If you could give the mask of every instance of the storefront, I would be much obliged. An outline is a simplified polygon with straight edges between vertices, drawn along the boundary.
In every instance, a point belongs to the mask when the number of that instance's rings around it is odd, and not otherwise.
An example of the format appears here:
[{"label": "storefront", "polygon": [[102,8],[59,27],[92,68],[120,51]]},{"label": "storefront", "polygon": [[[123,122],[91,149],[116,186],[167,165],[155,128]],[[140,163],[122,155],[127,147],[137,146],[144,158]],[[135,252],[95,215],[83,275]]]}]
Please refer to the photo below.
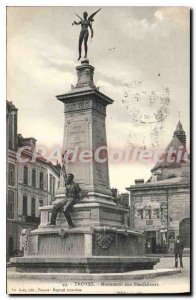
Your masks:
[{"label": "storefront", "polygon": [[161,229],[163,230],[151,231],[147,231],[145,232],[146,240],[146,253],[149,254],[156,254],[167,253],[168,249],[168,243],[167,230],[165,229]]}]

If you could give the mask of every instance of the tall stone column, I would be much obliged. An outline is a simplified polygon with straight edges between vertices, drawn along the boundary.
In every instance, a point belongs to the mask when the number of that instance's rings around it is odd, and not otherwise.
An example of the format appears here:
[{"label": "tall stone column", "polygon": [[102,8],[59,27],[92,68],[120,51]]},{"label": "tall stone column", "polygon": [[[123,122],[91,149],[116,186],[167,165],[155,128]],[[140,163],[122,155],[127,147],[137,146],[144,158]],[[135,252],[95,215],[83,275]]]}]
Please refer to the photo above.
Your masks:
[{"label": "tall stone column", "polygon": [[[66,165],[66,172],[74,174],[74,179],[81,187],[85,191],[89,192],[89,198],[82,201],[85,202],[109,202],[114,204],[112,200],[109,181],[108,163],[107,156],[107,145],[105,124],[106,112],[106,106],[113,103],[113,100],[100,92],[93,82],[94,67],[92,67],[87,59],[81,61],[81,65],[76,68],[77,72],[77,83],[70,92],[57,96],[57,99],[64,103],[64,113],[65,117],[64,126],[64,136],[63,149],[69,153]],[[60,187],[57,193],[57,197],[64,197],[64,184],[62,178],[60,181]]]}]

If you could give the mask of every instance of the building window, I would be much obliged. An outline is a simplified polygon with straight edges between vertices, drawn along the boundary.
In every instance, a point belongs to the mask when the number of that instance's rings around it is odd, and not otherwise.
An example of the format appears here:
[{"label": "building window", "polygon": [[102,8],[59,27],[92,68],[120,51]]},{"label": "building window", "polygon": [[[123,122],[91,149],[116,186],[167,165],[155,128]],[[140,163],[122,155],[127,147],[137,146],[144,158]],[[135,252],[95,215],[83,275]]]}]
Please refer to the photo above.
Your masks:
[{"label": "building window", "polygon": [[35,198],[32,198],[31,201],[31,216],[34,217],[35,217],[36,205]]},{"label": "building window", "polygon": [[9,117],[9,129],[8,127],[9,133],[9,148],[13,150],[17,149],[16,148],[17,132],[17,117],[16,112],[11,112],[10,116]]},{"label": "building window", "polygon": [[13,201],[9,201],[8,206],[8,210],[9,214],[12,214],[14,210],[14,206]]},{"label": "building window", "polygon": [[34,168],[32,171],[32,186],[35,187],[36,187],[36,171]]},{"label": "building window", "polygon": [[174,240],[175,238],[175,232],[173,231],[171,231],[168,236],[168,240]]},{"label": "building window", "polygon": [[23,210],[22,214],[25,216],[27,216],[27,196],[23,196]]},{"label": "building window", "polygon": [[9,237],[8,247],[9,255],[10,256],[14,255],[13,254],[14,248],[14,241],[13,237]]},{"label": "building window", "polygon": [[50,194],[54,195],[55,193],[55,180],[54,176],[53,176],[50,174],[49,189]]},{"label": "building window", "polygon": [[43,189],[43,172],[40,172],[40,189]]},{"label": "building window", "polygon": [[137,210],[138,214],[138,218],[139,216],[142,220],[143,218],[143,209],[139,209]]},{"label": "building window", "polygon": [[[39,201],[39,207],[42,207],[43,205],[43,200],[41,198]],[[41,211],[39,209],[39,217],[41,215]]]},{"label": "building window", "polygon": [[53,195],[55,195],[55,182],[56,180],[53,176]]},{"label": "building window", "polygon": [[157,208],[153,210],[153,214],[155,219],[159,219],[160,215],[160,212],[158,208]]},{"label": "building window", "polygon": [[12,130],[13,130],[11,121],[12,115],[9,115],[8,124],[9,138],[9,149],[12,149]]},{"label": "building window", "polygon": [[161,245],[163,245],[167,244],[167,232],[161,232]]},{"label": "building window", "polygon": [[8,166],[8,175],[9,173],[8,178],[8,184],[12,186],[16,185],[15,184],[15,165],[13,163],[9,163]]},{"label": "building window", "polygon": [[10,190],[8,192],[8,218],[13,219],[14,219],[14,191]]},{"label": "building window", "polygon": [[24,184],[28,185],[28,167],[25,166],[24,169],[24,175],[23,180]]},{"label": "building window", "polygon": [[50,178],[49,187],[49,191],[52,195],[52,183],[53,179],[52,181],[53,177],[50,173]]},{"label": "building window", "polygon": [[9,183],[12,184],[14,183],[14,174],[13,170],[10,170],[9,175]]},{"label": "building window", "polygon": [[43,200],[39,200],[39,204],[41,208],[43,205]]},{"label": "building window", "polygon": [[166,205],[161,205],[161,210],[160,208],[161,216],[161,220],[167,220],[167,209]]},{"label": "building window", "polygon": [[151,210],[150,208],[146,209],[145,210],[145,218],[147,219],[151,219],[152,215]]}]

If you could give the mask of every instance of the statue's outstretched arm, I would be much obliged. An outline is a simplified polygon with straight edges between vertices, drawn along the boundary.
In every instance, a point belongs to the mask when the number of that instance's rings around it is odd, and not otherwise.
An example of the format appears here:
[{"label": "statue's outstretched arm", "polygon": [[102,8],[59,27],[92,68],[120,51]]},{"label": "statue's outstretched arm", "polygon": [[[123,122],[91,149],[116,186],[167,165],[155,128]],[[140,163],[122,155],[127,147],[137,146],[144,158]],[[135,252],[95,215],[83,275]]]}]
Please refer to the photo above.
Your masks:
[{"label": "statue's outstretched arm", "polygon": [[72,24],[73,27],[74,23],[76,25],[80,25],[82,20],[83,20],[79,15],[75,14],[81,21],[77,22],[75,20]]},{"label": "statue's outstretched arm", "polygon": [[72,26],[75,25],[80,25],[81,23],[81,21],[77,22],[75,20],[72,24]]}]

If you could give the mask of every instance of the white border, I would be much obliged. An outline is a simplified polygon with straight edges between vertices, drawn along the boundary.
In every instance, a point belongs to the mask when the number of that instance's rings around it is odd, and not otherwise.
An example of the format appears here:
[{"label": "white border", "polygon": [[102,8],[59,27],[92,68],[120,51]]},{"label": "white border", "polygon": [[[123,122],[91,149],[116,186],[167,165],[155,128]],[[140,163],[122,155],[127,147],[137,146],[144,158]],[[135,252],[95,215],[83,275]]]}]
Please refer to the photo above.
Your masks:
[{"label": "white border", "polygon": [[149,1],[141,0],[120,0],[122,1],[116,0],[106,0],[92,1],[86,0],[88,1],[78,0],[56,0],[54,3],[54,0],[28,0],[28,2],[24,0],[2,0],[1,2],[1,6],[157,6],[183,6],[194,7],[194,1],[192,0],[180,0],[176,1],[172,0],[171,1],[167,0],[153,0]]},{"label": "white border", "polygon": [[[5,272],[6,262],[6,237],[5,226],[6,220],[5,216],[6,206],[6,175],[5,171],[6,165],[6,138],[5,129],[6,113],[5,109],[6,89],[6,6],[186,6],[192,8],[194,11],[195,5],[195,1],[191,0],[184,1],[180,0],[176,1],[162,0],[151,1],[131,0],[133,1],[125,0],[112,0],[87,1],[77,0],[39,0],[7,0],[9,1],[2,0],[0,3],[0,35],[1,39],[0,58],[0,70],[1,74],[0,89],[0,99],[1,103],[0,112],[0,125],[1,137],[0,160],[0,165],[1,169],[0,176],[0,213],[1,211],[0,220],[0,229],[1,227],[0,244],[4,246],[0,248],[0,285],[1,299],[6,298],[6,276]],[[194,96],[193,89],[195,85],[195,78],[193,78],[192,87],[192,119],[194,120],[195,113],[196,111],[194,103]],[[193,33],[192,46],[194,50],[195,32],[193,23]],[[194,141],[195,135],[195,124],[193,124],[192,142]],[[193,277],[192,287],[195,287],[195,280],[196,276]],[[193,215],[196,215],[195,206],[192,202],[192,207],[194,210]],[[194,73],[195,67],[195,62],[192,66],[192,74]],[[192,269],[195,270],[195,258],[193,261]],[[192,154],[195,145],[192,143]],[[195,201],[193,193],[192,198],[193,202]],[[195,180],[192,185],[195,186]],[[192,228],[193,234],[194,232],[194,228]],[[192,245],[192,246],[194,250],[194,245]],[[194,166],[195,168],[195,161]]]}]

